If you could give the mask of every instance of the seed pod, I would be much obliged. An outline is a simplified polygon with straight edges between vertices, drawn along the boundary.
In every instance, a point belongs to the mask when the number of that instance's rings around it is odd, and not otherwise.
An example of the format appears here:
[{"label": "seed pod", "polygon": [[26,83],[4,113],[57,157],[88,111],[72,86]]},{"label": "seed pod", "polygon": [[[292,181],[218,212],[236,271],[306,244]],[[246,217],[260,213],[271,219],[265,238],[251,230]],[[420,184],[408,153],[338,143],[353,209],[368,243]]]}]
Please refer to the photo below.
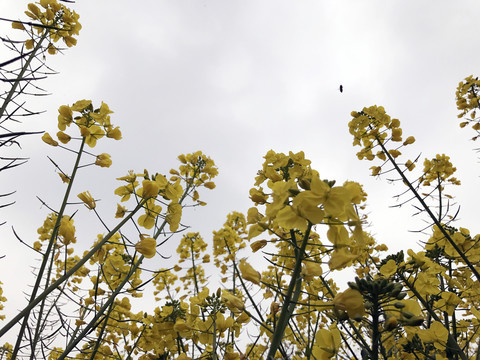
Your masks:
[{"label": "seed pod", "polygon": [[407,319],[413,318],[414,316],[414,314],[408,311],[401,311],[401,315],[405,317]]},{"label": "seed pod", "polygon": [[398,302],[394,303],[395,308],[400,309],[404,308],[405,306],[405,304],[401,302]]},{"label": "seed pod", "polygon": [[391,291],[390,295],[395,298],[400,294],[401,290],[401,288],[397,288],[399,287],[395,288]]},{"label": "seed pod", "polygon": [[424,320],[422,317],[416,316],[407,320],[405,323],[406,326],[419,326],[423,324]]},{"label": "seed pod", "polygon": [[393,296],[394,286],[395,284],[391,282],[387,284],[385,284],[387,285],[383,287],[385,295],[386,294],[392,293]]}]

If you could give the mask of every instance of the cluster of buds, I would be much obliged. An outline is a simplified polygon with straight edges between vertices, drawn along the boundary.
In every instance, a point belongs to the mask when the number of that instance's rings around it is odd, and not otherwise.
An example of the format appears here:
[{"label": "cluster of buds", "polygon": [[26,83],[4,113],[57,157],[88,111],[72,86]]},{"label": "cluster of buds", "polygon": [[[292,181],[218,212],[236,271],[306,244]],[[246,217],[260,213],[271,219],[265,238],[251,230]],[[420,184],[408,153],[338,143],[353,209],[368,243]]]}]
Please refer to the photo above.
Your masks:
[{"label": "cluster of buds", "polygon": [[[383,331],[391,331],[395,329],[399,323],[405,326],[419,326],[423,324],[424,318],[413,313],[406,308],[406,303],[414,300],[404,300],[407,294],[403,289],[403,284],[380,277],[375,279],[369,278],[360,278],[356,277],[354,282],[348,282],[350,289],[336,297],[334,300],[334,305],[337,311],[337,315],[344,316],[339,319],[344,319],[351,318],[358,321],[362,319],[366,310],[373,316],[377,316],[381,313],[384,313]],[[344,307],[345,313],[338,312],[339,303]],[[360,302],[364,308],[360,308]],[[353,309],[357,309],[355,313]]]},{"label": "cluster of buds", "polygon": [[394,298],[398,300],[402,300],[407,294],[401,290],[403,287],[401,283],[396,283],[385,278],[369,279],[356,277],[354,282],[348,282],[349,288],[356,290],[365,295],[368,299],[375,298],[380,299],[387,298],[391,299]]}]

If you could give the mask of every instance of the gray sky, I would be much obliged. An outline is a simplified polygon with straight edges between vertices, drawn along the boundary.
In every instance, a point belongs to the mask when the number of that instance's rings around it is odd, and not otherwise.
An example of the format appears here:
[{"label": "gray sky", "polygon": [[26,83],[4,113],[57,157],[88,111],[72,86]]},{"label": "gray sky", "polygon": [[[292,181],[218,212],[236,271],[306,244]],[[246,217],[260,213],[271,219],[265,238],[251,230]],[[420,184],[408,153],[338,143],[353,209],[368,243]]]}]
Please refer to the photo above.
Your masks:
[{"label": "gray sky", "polygon": [[[479,145],[469,141],[473,131],[458,128],[455,92],[457,83],[472,73],[478,75],[479,48],[474,42],[480,8],[479,1],[294,1],[267,0],[263,1],[206,0],[186,1],[79,1],[73,6],[83,26],[76,47],[48,59],[48,64],[61,73],[50,78],[42,84],[53,96],[30,100],[31,108],[48,112],[22,124],[21,129],[57,132],[57,107],[82,99],[92,99],[95,105],[105,101],[114,112],[111,122],[121,127],[124,139],[120,142],[105,141],[94,151],[111,153],[114,163],[110,169],[89,168],[82,172],[73,194],[88,190],[96,198],[100,198],[99,209],[112,226],[117,199],[112,193],[120,184],[115,179],[130,170],[167,173],[170,168],[177,166],[176,155],[201,150],[215,160],[220,172],[215,190],[201,194],[209,205],[186,213],[184,221],[210,241],[212,231],[221,227],[228,212],[235,210],[245,212],[252,205],[247,194],[269,148],[283,152],[303,150],[323,178],[359,181],[369,195],[367,211],[374,226],[369,230],[394,251],[416,247],[416,241],[427,238],[408,232],[422,227],[421,218],[411,220],[412,208],[387,209],[396,202],[391,197],[405,189],[399,184],[394,186],[369,176],[371,163],[357,160],[347,125],[352,111],[376,104],[384,106],[389,115],[401,119],[404,136],[414,135],[418,141],[406,151],[412,159],[421,153],[423,158],[446,152],[451,158],[464,185],[450,191],[462,206],[458,225],[477,233],[474,203],[480,169],[473,149]],[[2,191],[18,190],[15,204],[1,214],[9,222],[1,229],[4,259],[0,263],[1,272],[29,279],[27,267],[35,256],[20,246],[11,233],[12,225],[24,240],[33,243],[48,211],[36,199],[37,195],[54,207],[58,206],[64,188],[46,156],[50,156],[70,170],[73,156],[47,146],[37,137],[24,139],[22,155],[30,157],[29,164],[2,174]],[[97,233],[104,232],[97,220],[82,207],[76,221],[79,245],[89,246]],[[2,16],[22,20],[28,1],[3,1],[0,5]],[[18,280],[2,276],[10,312],[18,306]],[[8,32],[19,39],[23,34],[8,30],[7,24],[0,24],[2,33]],[[2,48],[1,59],[11,57]],[[340,84],[344,85],[344,94],[337,91]]]}]

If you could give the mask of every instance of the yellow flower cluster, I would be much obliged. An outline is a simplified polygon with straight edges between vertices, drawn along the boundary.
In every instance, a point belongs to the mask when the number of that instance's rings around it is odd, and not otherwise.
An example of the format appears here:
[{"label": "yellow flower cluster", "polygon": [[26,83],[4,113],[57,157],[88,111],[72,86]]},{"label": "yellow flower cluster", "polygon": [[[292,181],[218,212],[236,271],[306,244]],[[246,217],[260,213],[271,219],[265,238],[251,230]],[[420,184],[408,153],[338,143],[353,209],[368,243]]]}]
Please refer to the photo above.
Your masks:
[{"label": "yellow flower cluster", "polygon": [[249,231],[249,238],[253,238],[269,228],[274,229],[282,228],[287,231],[294,229],[305,231],[309,224],[319,224],[323,222],[327,223],[332,221],[343,222],[359,225],[359,219],[354,207],[365,200],[365,194],[359,184],[350,181],[341,186],[336,186],[331,182],[321,180],[318,172],[311,169],[309,160],[305,160],[303,152],[288,155],[269,151],[265,157],[265,164],[256,179],[256,186],[260,185],[266,181],[270,192],[266,193],[262,187],[250,190],[251,198],[256,204],[265,204],[265,215],[263,215],[255,208],[250,209],[248,215],[248,223],[253,224]]},{"label": "yellow flower cluster", "polygon": [[[349,123],[349,131],[354,137],[353,145],[363,145],[363,149],[356,154],[360,160],[364,158],[368,160],[373,160],[376,156],[385,161],[385,155],[383,151],[379,151],[376,155],[372,151],[377,142],[384,144],[389,140],[396,142],[402,142],[402,132],[399,119],[392,119],[385,111],[384,107],[375,105],[368,108],[366,107],[360,112],[353,111],[351,114],[353,118]],[[394,152],[390,154],[396,158],[400,153]],[[410,137],[404,146],[413,141]]]},{"label": "yellow flower cluster", "polygon": [[[0,310],[3,310],[4,308],[4,304],[7,300],[6,297],[3,296],[3,288],[0,286]],[[0,315],[0,320],[4,320],[5,319],[5,315],[1,314],[3,315]],[[0,284],[0,285],[4,285],[3,284],[1,281]]]},{"label": "yellow flower cluster", "polygon": [[[167,294],[171,294],[170,287],[175,285],[176,281],[178,280],[178,276],[171,271],[163,268],[158,270],[158,274],[154,277],[153,282],[155,289],[153,294],[155,295],[155,300],[158,301],[162,299],[156,296],[160,294],[164,295],[163,294],[163,290],[167,290]],[[168,296],[168,299],[172,300],[170,296]],[[180,290],[178,287],[176,291]]]},{"label": "yellow flower cluster", "polygon": [[[175,271],[185,271],[179,280],[183,283],[183,287],[188,293],[192,293],[192,289],[198,289],[200,285],[206,284],[207,280],[204,269],[201,263],[208,263],[210,260],[210,255],[205,253],[207,248],[207,244],[200,235],[199,233],[188,233],[182,237],[179,245],[176,250],[180,258],[177,264],[174,268]],[[188,265],[181,267],[178,264],[181,264],[187,261],[192,265],[188,266]]]},{"label": "yellow flower cluster", "polygon": [[[156,174],[150,177],[147,171],[143,174],[137,174],[132,171],[127,175],[116,180],[124,181],[128,184],[121,186],[115,190],[115,194],[121,197],[122,202],[129,200],[131,195],[134,194],[140,198],[146,200],[144,207],[145,209],[145,214],[140,216],[138,220],[138,224],[146,229],[150,229],[155,225],[157,217],[161,214],[162,206],[157,203],[157,197],[160,196],[164,199],[170,201],[166,217],[166,221],[170,224],[171,231],[177,231],[182,212],[182,208],[179,201],[184,191],[180,183],[179,179],[173,183],[168,181],[164,175]],[[141,176],[145,177],[140,188],[139,183],[136,179]],[[116,213],[126,213],[121,207]]]},{"label": "yellow flower cluster", "polygon": [[[110,239],[109,242],[104,244],[90,259],[89,263],[92,265],[98,265],[101,270],[95,276],[91,276],[90,280],[94,287],[89,292],[89,296],[84,299],[84,305],[90,305],[95,303],[96,297],[108,292],[111,289],[115,289],[124,279],[130,270],[132,261],[139,260],[127,252],[127,248],[123,242],[119,233],[115,233]],[[140,240],[135,246],[135,250],[145,255],[145,257],[153,257],[155,254],[155,241],[147,236],[140,235]],[[132,288],[127,291],[134,297],[141,297],[143,293],[133,290],[142,283],[140,276],[142,271],[138,268],[131,276],[129,282]],[[96,240],[92,246],[92,248],[104,239],[103,235],[98,235]],[[89,252],[85,251],[84,256]]]},{"label": "yellow flower cluster", "polygon": [[[114,112],[109,109],[108,105],[102,102],[101,106],[97,109],[93,109],[91,100],[79,100],[71,106],[66,105],[60,106],[58,118],[58,127],[60,131],[56,135],[59,141],[63,144],[67,144],[73,137],[63,132],[74,123],[78,127],[81,136],[87,145],[93,148],[96,144],[97,140],[105,136],[117,140],[122,138],[119,127],[114,127],[111,123],[110,114]],[[109,167],[112,163],[111,159],[109,154],[103,153],[96,156],[96,160],[94,164],[101,167]],[[41,137],[44,142],[52,146],[58,146],[59,144],[48,132]],[[61,174],[62,179],[67,183],[69,179],[66,175]],[[74,117],[74,112],[78,112],[80,114]]]},{"label": "yellow flower cluster", "polygon": [[[198,187],[203,186],[209,189],[215,188],[215,183],[211,180],[218,175],[218,170],[213,160],[200,151],[197,152],[178,156],[178,158],[182,164],[178,170],[173,169],[169,172],[173,175],[171,179],[173,180],[178,177],[183,179],[189,187]],[[202,206],[207,204],[199,200],[198,192],[194,190],[192,195],[192,199]]]},{"label": "yellow flower cluster", "polygon": [[312,349],[312,354],[315,359],[327,360],[332,358],[337,355],[341,345],[341,335],[338,329],[335,324],[328,329],[319,329],[315,336],[315,341],[314,345]]},{"label": "yellow flower cluster", "polygon": [[[469,113],[470,120],[475,120],[476,116],[476,111],[479,105],[479,99],[480,81],[477,76],[475,79],[472,74],[460,82],[457,88],[456,93],[456,101],[457,109],[462,112],[458,113],[458,118],[466,117]],[[468,124],[469,120],[468,122],[461,123],[460,126],[463,127]],[[479,122],[474,122],[477,124]]]},{"label": "yellow flower cluster", "polygon": [[476,76],[474,79],[472,74],[459,83],[456,93],[456,100],[457,108],[460,112],[457,117],[464,119],[459,124],[461,128],[463,128],[470,124],[472,128],[478,134],[471,139],[476,141],[480,136],[480,118],[476,116],[479,105],[480,80]]},{"label": "yellow flower cluster", "polygon": [[213,232],[213,254],[215,258],[214,261],[215,265],[221,269],[221,273],[225,274],[228,268],[227,264],[235,261],[238,250],[242,249],[246,247],[245,239],[247,234],[246,227],[246,220],[244,215],[238,212],[232,212],[227,216],[227,220],[221,229]]},{"label": "yellow flower cluster", "polygon": [[460,181],[451,175],[455,174],[456,169],[450,161],[450,157],[443,154],[437,154],[436,157],[430,160],[426,158],[424,162],[424,167],[423,174],[420,179],[420,183],[425,186],[429,186],[432,182],[440,185],[440,183],[447,181],[455,185],[460,185]]},{"label": "yellow flower cluster", "polygon": [[[110,241],[105,244],[91,257],[89,261],[92,265],[96,263],[101,264],[105,263],[106,260],[109,255],[110,251],[114,249],[115,248],[115,244],[119,242],[120,237],[121,236],[117,233],[110,238]],[[97,240],[93,243],[92,247],[96,246],[96,245],[104,239],[104,235],[100,234],[98,235],[97,236]]]},{"label": "yellow flower cluster", "polygon": [[[61,3],[56,0],[41,0],[37,3],[40,7],[32,3],[28,4],[28,10],[24,13],[32,19],[40,22],[42,26],[34,26],[38,35],[43,35],[46,31],[50,41],[47,49],[49,54],[55,54],[58,49],[52,44],[61,39],[69,47],[76,45],[77,41],[74,36],[78,35],[82,27],[78,20],[79,16],[76,12],[69,9]],[[32,35],[32,38],[26,41],[25,45],[26,49],[31,49],[36,45]],[[13,22],[12,27],[16,29],[26,30],[24,26],[21,22]]]},{"label": "yellow flower cluster", "polygon": [[[57,237],[61,244],[68,245],[72,243],[76,243],[75,230],[73,218],[65,215],[61,218],[57,234]],[[47,217],[43,225],[36,231],[39,235],[39,242],[34,242],[34,249],[38,251],[42,248],[42,242],[49,241],[53,233],[55,225],[57,220],[57,215],[54,213],[50,213]],[[60,244],[56,243],[56,246],[60,247]]]},{"label": "yellow flower cluster", "polygon": [[[415,142],[415,138],[412,136],[407,137],[400,146],[394,149],[387,150],[385,147],[388,141],[397,142],[402,142],[402,132],[399,119],[392,119],[385,111],[384,107],[376,106],[366,107],[361,112],[353,111],[351,114],[353,118],[349,123],[349,131],[354,137],[353,146],[362,146],[362,148],[357,154],[358,159],[374,160],[376,157],[383,161],[387,161],[387,158],[395,159],[401,155],[400,148],[411,144]],[[371,166],[373,176],[378,175],[382,171],[382,166]],[[412,171],[415,165],[409,159],[405,164],[408,170]],[[381,148],[374,153],[376,147]]]},{"label": "yellow flower cluster", "polygon": [[[116,180],[124,181],[128,184],[121,186],[115,190],[115,194],[121,197],[121,202],[128,201],[133,194],[139,199],[145,200],[145,214],[141,215],[138,220],[138,224],[146,229],[150,229],[154,227],[158,219],[163,216],[164,220],[169,224],[170,231],[174,232],[178,230],[182,214],[182,201],[188,196],[198,204],[202,205],[206,204],[199,200],[198,187],[203,186],[212,190],[215,186],[211,179],[217,175],[218,171],[212,159],[199,152],[192,154],[178,156],[182,164],[178,170],[170,170],[171,176],[169,181],[164,175],[157,173],[151,176],[146,169],[143,174],[138,174],[130,170],[127,175]],[[119,205],[117,209],[116,217],[122,217],[127,210]],[[162,206],[158,203],[165,203],[166,199],[168,202],[166,213],[162,215]],[[139,185],[138,177],[143,177],[142,186]],[[184,186],[181,185],[183,180]]]},{"label": "yellow flower cluster", "polygon": [[[238,337],[241,326],[249,320],[248,315],[238,310],[225,316],[226,305],[235,303],[239,308],[244,306],[240,303],[235,302],[236,297],[225,291],[210,295],[208,289],[204,288],[198,295],[190,298],[190,306],[187,302],[175,300],[169,300],[163,306],[155,308],[154,314],[150,315],[142,312],[138,314],[131,313],[131,307],[128,301],[118,302],[119,306],[115,308],[118,313],[114,318],[111,331],[123,337],[129,333],[138,335],[141,330],[141,336],[136,337],[136,347],[134,354],[145,354],[139,359],[150,359],[169,354],[183,354],[175,359],[193,359],[186,355],[192,346],[200,350],[195,358],[209,358],[214,352],[221,351],[225,354],[224,359],[239,360],[239,354],[234,351],[228,340],[233,336]],[[223,349],[213,348],[211,344],[216,344]],[[129,319],[134,321],[127,325]]]},{"label": "yellow flower cluster", "polygon": [[[476,263],[480,261],[480,234],[472,237],[468,229],[460,227],[458,230],[451,227],[447,227],[450,236],[454,242],[469,259],[472,263]],[[442,249],[447,256],[452,259],[458,259],[459,257],[458,253],[444,235],[438,227],[434,224],[433,229],[433,233],[424,248],[429,251],[434,251],[436,247]]]},{"label": "yellow flower cluster", "polygon": [[207,243],[203,239],[198,232],[196,233],[188,233],[183,236],[177,249],[177,253],[179,254],[179,263],[183,263],[185,260],[190,259],[198,260],[203,252],[207,249]]},{"label": "yellow flower cluster", "polygon": [[361,320],[365,314],[365,308],[364,299],[361,293],[357,290],[349,288],[345,291],[336,295],[333,300],[334,310],[338,313],[338,317],[343,318],[341,313],[345,313],[349,318],[354,320],[361,321]]},{"label": "yellow flower cluster", "polygon": [[[55,261],[56,271],[56,279],[60,278],[66,272],[72,269],[81,259],[79,256],[73,255],[75,256],[69,256],[65,259],[59,256]],[[82,266],[69,278],[68,283],[69,285],[76,284],[80,284],[84,278],[89,275],[90,271],[86,266]],[[77,290],[77,287],[74,288]]]}]

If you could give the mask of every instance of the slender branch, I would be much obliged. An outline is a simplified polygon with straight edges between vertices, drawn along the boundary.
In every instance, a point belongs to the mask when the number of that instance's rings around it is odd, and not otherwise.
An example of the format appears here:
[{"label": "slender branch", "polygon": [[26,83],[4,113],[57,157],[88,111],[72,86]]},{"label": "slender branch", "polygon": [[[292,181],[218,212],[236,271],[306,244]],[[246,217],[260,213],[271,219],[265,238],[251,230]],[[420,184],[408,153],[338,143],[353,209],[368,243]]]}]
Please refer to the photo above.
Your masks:
[{"label": "slender branch", "polygon": [[49,32],[45,31],[40,38],[35,47],[31,52],[28,58],[24,64],[22,68],[17,77],[17,81],[14,82],[7,95],[0,110],[0,119],[3,117],[7,106],[11,101],[15,92],[30,64],[37,55],[38,50],[42,47],[42,43],[48,36]]},{"label": "slender branch", "polygon": [[[445,326],[442,321],[427,302],[416,289],[401,272],[397,272],[397,274],[402,280],[409,289],[422,304],[432,318],[436,321],[441,323]],[[455,339],[450,332],[450,331],[446,326],[446,330],[448,331],[447,345],[447,349],[448,348],[454,352],[459,355],[462,360],[468,360],[465,354],[460,347]]]},{"label": "slender branch", "polygon": [[430,209],[423,199],[418,193],[411,183],[405,175],[401,170],[393,158],[379,138],[377,137],[377,141],[380,145],[383,151],[389,159],[401,177],[403,181],[409,188],[415,196],[434,223],[439,229],[448,241],[459,255],[475,276],[478,282],[480,280],[480,273],[476,269],[473,264],[469,261],[466,255],[460,249]]},{"label": "slender branch", "polygon": [[132,266],[130,270],[126,275],[124,279],[117,287],[105,303],[99,310],[96,315],[77,337],[70,342],[64,351],[56,360],[63,360],[88,333],[94,329],[99,325],[98,321],[103,315],[113,302],[122,289],[127,284],[131,277],[141,264],[144,258],[143,254],[136,263]]},{"label": "slender branch", "polygon": [[77,263],[66,273],[41,293],[36,299],[32,301],[0,330],[0,337],[6,333],[23,318],[25,317],[28,312],[53,291],[64,282],[66,281],[88,261],[96,252],[100,250],[103,245],[128,221],[142,208],[146,200],[142,200],[129,215],[125,218],[95,246]]},{"label": "slender branch", "polygon": [[[273,360],[283,338],[284,332],[296,305],[296,303],[300,294],[302,279],[300,275],[302,262],[304,258],[306,248],[312,225],[309,221],[307,229],[304,235],[302,243],[299,249],[297,247],[296,262],[291,278],[288,290],[284,300],[277,327],[275,330],[270,348],[266,358],[268,360]],[[291,241],[295,241],[293,237]]]},{"label": "slender branch", "polygon": [[[78,168],[79,163],[82,155],[83,148],[85,144],[85,139],[84,137],[80,146],[71,177],[71,179],[67,187],[61,207],[58,213],[55,225],[47,248],[43,257],[42,263],[38,272],[36,281],[30,297],[29,303],[33,302],[40,287],[40,283],[43,277],[44,272],[55,242],[57,237],[64,211],[68,202],[68,200]],[[12,358],[15,359],[21,344],[28,321],[30,310],[28,310],[24,315],[22,324],[17,338],[15,347],[12,353]]]}]

